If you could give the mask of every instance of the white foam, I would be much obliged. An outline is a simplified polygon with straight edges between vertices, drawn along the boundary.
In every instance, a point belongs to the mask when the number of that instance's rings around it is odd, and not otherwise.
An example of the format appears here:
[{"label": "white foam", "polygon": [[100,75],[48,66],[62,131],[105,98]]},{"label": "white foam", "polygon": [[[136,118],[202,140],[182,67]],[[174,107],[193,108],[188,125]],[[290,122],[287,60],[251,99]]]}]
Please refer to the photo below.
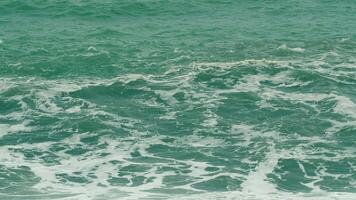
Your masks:
[{"label": "white foam", "polygon": [[81,107],[79,106],[76,106],[66,109],[66,112],[69,113],[79,113],[81,111]]},{"label": "white foam", "polygon": [[263,162],[260,162],[254,171],[250,172],[246,179],[242,184],[242,192],[256,195],[257,194],[272,194],[277,192],[276,188],[269,182],[265,179],[267,179],[267,174],[272,173],[273,170],[277,164],[280,157],[276,151],[274,149],[273,144],[270,144],[269,152]]},{"label": "white foam", "polygon": [[[276,149],[275,144],[290,139],[294,136],[283,138],[276,133],[270,132],[256,131],[254,126],[245,124],[236,124],[231,127],[230,136],[243,140],[236,146],[245,148],[249,147],[253,153],[266,153],[265,159],[260,162],[247,176],[237,173],[220,172],[213,175],[206,171],[206,167],[214,166],[222,170],[222,166],[215,166],[208,163],[194,160],[177,160],[173,158],[162,158],[146,150],[152,145],[157,144],[171,145],[161,141],[164,136],[140,130],[135,127],[143,123],[137,119],[125,118],[115,114],[101,110],[94,103],[89,109],[85,109],[85,115],[100,118],[105,115],[105,120],[99,123],[110,126],[122,128],[129,132],[128,136],[115,138],[108,136],[100,136],[100,144],[108,144],[104,149],[91,149],[83,155],[71,156],[63,152],[55,152],[62,164],[49,166],[37,161],[28,161],[20,153],[12,152],[7,148],[36,148],[46,151],[52,143],[30,144],[21,144],[14,146],[0,147],[0,154],[4,155],[0,160],[4,166],[16,166],[25,165],[30,167],[42,181],[35,188],[52,192],[61,192],[77,195],[66,199],[86,199],[91,200],[101,197],[111,196],[115,200],[122,194],[131,193],[128,197],[120,197],[120,199],[143,199],[153,195],[146,190],[162,188],[164,176],[177,174],[173,170],[162,173],[157,172],[160,167],[172,167],[187,166],[191,172],[186,174],[199,180],[177,188],[203,192],[196,195],[177,196],[177,199],[268,199],[288,199],[292,200],[303,199],[347,199],[352,199],[350,193],[334,193],[319,191],[315,187],[310,194],[294,194],[277,190],[274,185],[266,180],[267,174],[272,172],[279,159],[288,158],[297,158],[301,160],[309,158],[320,158],[320,155],[312,155],[310,145],[314,142],[327,142],[318,137],[310,137],[302,138],[298,136],[298,140],[306,140],[306,144],[289,150],[281,149]],[[110,85],[117,82],[126,84],[136,80],[142,79],[151,83],[160,84],[171,87],[171,89],[154,90],[168,105],[162,105],[152,100],[140,102],[166,110],[166,115],[161,116],[161,119],[175,119],[181,110],[174,111],[182,105],[173,95],[182,91],[185,95],[187,107],[184,111],[188,112],[196,106],[206,109],[205,119],[202,123],[204,130],[214,129],[221,120],[215,112],[221,102],[225,98],[222,94],[234,92],[254,92],[262,97],[265,102],[272,98],[278,98],[306,103],[327,100],[336,100],[335,112],[354,117],[355,103],[349,98],[334,94],[314,93],[282,92],[273,87],[264,86],[261,82],[267,80],[279,86],[287,87],[296,84],[305,84],[294,80],[289,72],[282,72],[275,75],[258,74],[254,75],[247,75],[229,89],[221,90],[216,89],[210,90],[203,85],[193,85],[196,75],[207,68],[215,67],[223,69],[245,65],[251,65],[255,67],[262,67],[268,65],[276,65],[276,67],[289,67],[291,61],[246,60],[237,62],[197,63],[193,64],[194,70],[173,77],[169,80],[161,80],[168,74],[154,76],[135,74],[121,76],[113,79],[89,80],[64,80],[50,81],[36,80],[28,87],[32,89],[32,95],[45,107],[38,107],[41,111],[50,112],[64,112],[72,114],[83,112],[81,105],[76,105],[65,109],[56,103],[55,98],[61,94],[80,90],[87,87],[102,85]],[[107,180],[116,174],[119,167],[135,164],[130,153],[136,149],[141,155],[166,160],[161,163],[144,163],[150,170],[136,173],[145,177],[155,177],[154,181],[135,187],[125,186],[119,187],[111,186]],[[192,184],[201,181],[207,181],[222,175],[230,176],[244,180],[241,191],[219,192],[205,192],[193,188]],[[225,145],[225,141],[216,137],[199,135],[200,130],[194,130],[190,136],[177,136],[172,145],[180,147],[202,148],[202,153],[210,156],[211,152],[203,150],[207,148],[214,148]],[[85,184],[73,183],[60,183],[56,177],[56,173],[66,173],[71,175],[76,171],[81,171],[85,177],[92,171],[98,178],[92,179],[92,183]],[[96,135],[92,133],[80,133],[61,141],[72,148],[81,143],[82,137]],[[26,124],[11,126],[6,124],[0,126],[0,130],[10,133],[27,130]],[[22,118],[21,113],[13,113],[5,117]],[[116,165],[108,163],[112,160],[118,160],[125,164]],[[258,163],[245,157],[241,161],[245,163]],[[11,82],[24,86],[29,83],[13,80]],[[349,157],[353,151],[341,151]],[[109,153],[108,156],[100,157],[99,153]],[[256,144],[256,139],[261,142],[251,148],[251,144]],[[335,160],[340,159],[341,152],[337,152],[338,154]],[[24,105],[21,109],[26,110],[31,109]],[[16,96],[16,100],[21,100],[23,96]],[[337,127],[355,124],[341,124]],[[170,193],[169,198],[174,199],[174,195]],[[175,74],[177,68],[169,72]],[[307,187],[312,187],[315,185],[310,183]],[[102,184],[107,186],[101,187],[96,184]],[[270,147],[264,151],[265,146]],[[128,174],[125,178],[131,178]],[[79,100],[85,102],[84,98]],[[120,126],[125,123],[125,127]]]},{"label": "white foam", "polygon": [[293,48],[288,47],[286,44],[284,44],[280,46],[276,49],[279,49],[286,50],[294,52],[302,53],[306,50],[304,49],[299,47]]},{"label": "white foam", "polygon": [[11,79],[2,78],[1,80],[0,78],[0,93],[2,93],[6,92],[6,91],[14,86],[14,83],[11,82]]},{"label": "white foam", "polygon": [[325,133],[329,135],[334,133],[346,127],[352,127],[356,126],[356,120],[352,121],[340,122],[341,121],[332,120],[328,120],[334,125],[325,130]]},{"label": "white foam", "polygon": [[205,119],[202,125],[205,127],[209,127],[210,128],[214,127],[218,125],[218,117],[215,113],[210,110],[208,110],[208,111],[204,113]]},{"label": "white foam", "polygon": [[172,196],[168,197],[171,199],[178,200],[178,199],[187,200],[203,199],[212,200],[220,199],[233,200],[237,200],[241,199],[246,200],[281,200],[279,199],[288,200],[302,200],[300,199],[307,200],[354,200],[354,193],[333,192],[329,192],[307,193],[306,194],[300,193],[290,193],[281,191],[276,193],[264,194],[254,194],[250,193],[248,194],[244,192],[236,191],[231,192],[224,192],[216,193],[209,192],[201,194],[181,196],[176,197]]},{"label": "white foam", "polygon": [[241,66],[252,65],[258,67],[263,67],[267,65],[275,65],[275,67],[285,67],[289,68],[291,63],[292,64],[296,62],[291,60],[286,61],[278,60],[256,59],[247,59],[245,60],[238,61],[232,62],[194,62],[190,65],[194,68],[197,68],[202,70],[207,68],[216,67],[224,69],[228,69],[228,68]]},{"label": "white foam", "polygon": [[27,121],[22,122],[24,123],[12,125],[6,124],[0,124],[0,136],[6,135],[7,134],[21,132],[25,131],[27,132],[32,130],[31,128],[27,126]]},{"label": "white foam", "polygon": [[89,47],[88,47],[87,51],[97,51],[97,49],[95,47],[91,46]]},{"label": "white foam", "polygon": [[218,147],[224,145],[224,141],[221,139],[216,138],[212,137],[204,136],[200,136],[195,134],[184,137],[176,139],[176,144],[180,146],[184,146],[201,147]]},{"label": "white foam", "polygon": [[176,119],[177,115],[177,112],[175,111],[169,111],[164,115],[159,117],[159,119],[172,120]]},{"label": "white foam", "polygon": [[334,97],[337,101],[336,105],[334,108],[334,112],[349,116],[353,118],[354,119],[356,119],[356,104],[350,99],[344,96],[336,95],[334,95]]},{"label": "white foam", "polygon": [[350,38],[348,37],[344,38],[342,38],[341,37],[340,42],[345,42],[350,40]]}]

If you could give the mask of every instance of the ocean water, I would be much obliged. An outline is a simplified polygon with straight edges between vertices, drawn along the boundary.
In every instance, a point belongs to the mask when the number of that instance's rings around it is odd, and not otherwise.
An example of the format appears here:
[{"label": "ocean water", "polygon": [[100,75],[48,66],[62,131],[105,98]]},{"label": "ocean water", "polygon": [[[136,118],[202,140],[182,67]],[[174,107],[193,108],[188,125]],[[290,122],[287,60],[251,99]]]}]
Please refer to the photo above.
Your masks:
[{"label": "ocean water", "polygon": [[145,199],[173,199],[300,200],[356,200],[356,0],[335,1],[327,0],[195,0],[0,0],[0,199],[16,200],[21,199],[35,200],[52,199],[76,200]]}]

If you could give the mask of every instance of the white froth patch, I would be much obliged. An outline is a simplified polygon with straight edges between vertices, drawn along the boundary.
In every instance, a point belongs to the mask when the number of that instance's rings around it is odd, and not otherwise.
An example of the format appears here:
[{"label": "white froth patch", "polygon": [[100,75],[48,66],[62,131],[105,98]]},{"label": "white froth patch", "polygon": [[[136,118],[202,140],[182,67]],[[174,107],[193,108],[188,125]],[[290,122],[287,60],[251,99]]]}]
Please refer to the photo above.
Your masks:
[{"label": "white froth patch", "polygon": [[202,125],[205,127],[211,127],[209,128],[216,127],[218,124],[218,117],[215,113],[210,110],[206,112],[205,111],[204,115],[206,119],[204,121]]},{"label": "white froth patch", "polygon": [[265,91],[260,95],[264,98],[267,99],[280,98],[293,101],[301,102],[305,102],[309,101],[312,102],[316,102],[324,100],[324,99],[332,97],[331,95],[322,93],[288,93],[272,89],[265,89]]},{"label": "white froth patch", "polygon": [[239,92],[258,92],[260,89],[260,82],[269,78],[265,77],[267,76],[261,75],[251,75],[243,77],[241,81],[238,85],[234,87],[235,90]]},{"label": "white froth patch", "polygon": [[[275,84],[279,86],[286,87],[301,86],[306,85],[311,83],[311,81],[309,82],[303,82],[296,80],[290,76],[290,72],[288,71],[284,71],[272,76],[263,75],[263,74],[252,75],[248,75],[244,76],[232,89],[229,89],[219,90],[215,93],[220,94],[224,93],[245,92],[251,92],[260,93],[262,90],[262,96],[266,96],[264,97],[278,95],[282,96],[282,94],[287,94],[280,91],[267,88],[262,86],[261,82],[264,81],[270,81]],[[314,99],[314,97],[309,97],[309,99]],[[292,93],[290,93],[290,95],[295,95]]]},{"label": "white froth patch", "polygon": [[239,145],[247,147],[251,142],[252,138],[255,136],[257,131],[255,131],[253,130],[253,126],[251,126],[244,124],[236,124],[231,126],[231,134],[236,135],[239,137],[240,137],[244,140]]},{"label": "white froth patch", "polygon": [[214,127],[218,125],[218,122],[216,118],[212,117],[209,118],[205,120],[204,119],[203,126],[206,127]]},{"label": "white froth patch", "polygon": [[[244,77],[243,77],[240,82],[233,86],[233,88],[229,89],[224,89],[216,90],[215,92],[217,95],[224,94],[239,92],[252,92],[259,93],[257,92],[261,91],[261,86],[260,82],[265,80],[268,79],[266,76],[262,75],[248,75]],[[221,98],[223,97],[218,97]]]},{"label": "white froth patch", "polygon": [[[208,192],[200,194],[180,196],[174,197],[176,196],[169,196],[169,199],[176,200],[194,200],[198,199],[211,200],[218,200],[216,199],[223,200],[223,199],[230,200],[235,200],[239,199],[248,200],[302,200],[354,200],[355,198],[354,193],[338,192],[324,192],[300,193],[291,193],[280,191],[274,193],[262,194],[256,193],[258,194],[249,193],[238,191],[234,191],[230,192],[221,192],[217,193],[217,192],[211,193],[213,192]],[[262,186],[257,186],[259,190]],[[129,199],[135,199],[133,198],[126,198]]]},{"label": "white froth patch", "polygon": [[3,44],[3,40],[0,39],[0,45]]},{"label": "white froth patch", "polygon": [[97,49],[93,46],[89,46],[91,47],[88,47],[87,51],[97,51]]},{"label": "white froth patch", "polygon": [[11,79],[3,78],[0,80],[0,93],[6,92],[6,91],[12,87],[13,87],[14,83],[11,82]]},{"label": "white froth patch", "polygon": [[155,90],[154,92],[159,95],[161,99],[165,100],[169,105],[173,105],[179,102],[172,96],[177,92],[174,90],[169,91],[161,90]]},{"label": "white froth patch", "polygon": [[259,194],[267,194],[274,193],[278,192],[274,185],[267,181],[267,174],[272,173],[279,160],[279,156],[278,154],[274,149],[273,144],[271,144],[272,146],[270,149],[270,151],[264,161],[260,163],[259,164],[254,171],[250,172],[246,179],[247,180],[242,183],[242,190],[244,193]]},{"label": "white froth patch", "polygon": [[350,40],[350,38],[348,37],[344,38],[342,38],[341,37],[340,42],[345,42]]},{"label": "white froth patch", "polygon": [[6,134],[19,132],[24,131],[31,131],[31,128],[26,126],[26,122],[23,122],[25,123],[12,125],[6,124],[0,124],[0,136],[6,135]]},{"label": "white froth patch", "polygon": [[125,84],[127,84],[131,82],[136,81],[140,79],[146,80],[150,78],[148,77],[147,77],[141,74],[127,74],[124,76],[117,77],[117,80]]},{"label": "white froth patch", "polygon": [[332,134],[346,127],[351,127],[355,126],[356,128],[356,120],[353,121],[341,122],[333,120],[329,120],[332,122],[333,126],[327,129],[326,129],[325,133],[328,134]]},{"label": "white froth patch", "polygon": [[260,66],[262,67],[268,65],[276,65],[276,67],[287,67],[292,63],[294,63],[294,61],[284,61],[272,60],[262,59],[258,60],[254,59],[248,59],[239,61],[231,62],[193,62],[192,65],[193,68],[204,69],[214,67],[223,68],[221,69],[234,67],[247,65]]},{"label": "white froth patch", "polygon": [[61,109],[61,108],[56,105],[52,100],[53,96],[54,97],[51,93],[51,91],[40,91],[42,92],[37,92],[36,97],[37,95],[37,102],[36,100],[37,108],[45,112],[56,113],[62,110]]},{"label": "white froth patch", "polygon": [[66,110],[67,113],[79,113],[81,110],[80,106],[75,106]]},{"label": "white froth patch", "polygon": [[176,143],[176,144],[185,146],[186,145],[192,146],[195,147],[217,147],[222,146],[224,145],[224,141],[220,139],[212,137],[205,136],[205,137],[197,135],[191,135],[189,136],[184,137],[180,138],[177,138]]},{"label": "white froth patch", "polygon": [[88,83],[84,83],[84,86],[82,85],[80,85],[76,83],[67,83],[63,82],[61,83],[56,83],[54,87],[50,88],[54,93],[51,94],[54,95],[55,95],[61,92],[71,92],[79,90],[84,87],[87,85],[88,85]]},{"label": "white froth patch", "polygon": [[302,53],[306,50],[304,49],[299,47],[293,48],[288,47],[286,44],[284,44],[280,46],[276,49],[278,49],[285,50],[295,52]]},{"label": "white froth patch", "polygon": [[355,119],[356,119],[356,104],[350,99],[344,96],[335,96],[335,98],[337,101],[337,103],[335,107],[334,108],[334,112],[345,115],[347,115]]},{"label": "white froth patch", "polygon": [[169,111],[171,112],[168,112],[164,115],[159,117],[159,119],[172,120],[176,119],[177,115],[176,117],[177,112],[173,111]]}]

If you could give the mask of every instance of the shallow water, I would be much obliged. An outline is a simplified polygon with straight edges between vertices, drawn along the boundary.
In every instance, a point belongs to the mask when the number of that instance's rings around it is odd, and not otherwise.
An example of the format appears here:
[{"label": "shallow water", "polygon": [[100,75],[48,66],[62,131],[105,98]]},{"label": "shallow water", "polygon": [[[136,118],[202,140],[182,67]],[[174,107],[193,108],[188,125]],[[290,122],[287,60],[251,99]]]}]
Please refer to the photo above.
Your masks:
[{"label": "shallow water", "polygon": [[68,200],[135,199],[317,199],[356,199],[356,1],[263,1],[199,0],[194,2],[182,0],[103,0],[1,0],[0,5],[0,199],[64,199]]}]

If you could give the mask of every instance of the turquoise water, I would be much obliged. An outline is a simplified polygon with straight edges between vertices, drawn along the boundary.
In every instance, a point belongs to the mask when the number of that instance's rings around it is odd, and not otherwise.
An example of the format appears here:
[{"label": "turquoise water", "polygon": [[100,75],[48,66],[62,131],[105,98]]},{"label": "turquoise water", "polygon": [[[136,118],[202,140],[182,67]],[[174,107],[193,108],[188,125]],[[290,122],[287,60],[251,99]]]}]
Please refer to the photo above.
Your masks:
[{"label": "turquoise water", "polygon": [[265,200],[280,199],[341,200],[356,199],[356,1],[304,0],[295,1],[201,0],[194,1],[176,0],[0,0],[0,199],[54,199],[77,200],[138,199],[226,199]]}]

